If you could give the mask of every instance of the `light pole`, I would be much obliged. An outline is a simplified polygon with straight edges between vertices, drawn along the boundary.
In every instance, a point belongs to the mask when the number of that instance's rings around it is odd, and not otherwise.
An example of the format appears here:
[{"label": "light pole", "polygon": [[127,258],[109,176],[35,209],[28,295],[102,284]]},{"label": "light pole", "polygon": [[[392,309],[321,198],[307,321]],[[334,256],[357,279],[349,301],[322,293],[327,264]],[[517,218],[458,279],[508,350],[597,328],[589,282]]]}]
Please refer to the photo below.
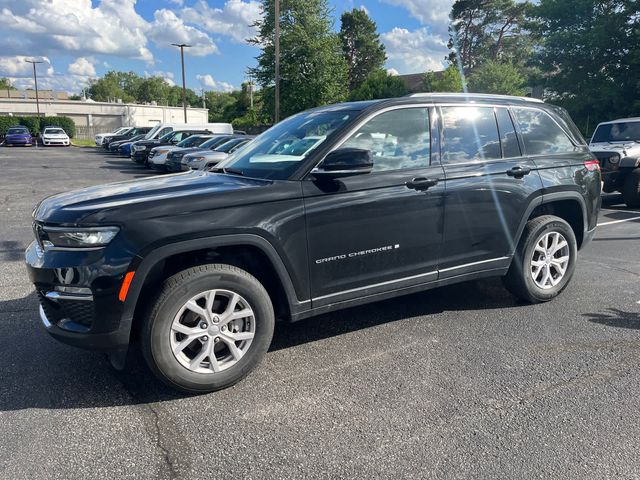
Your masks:
[{"label": "light pole", "polygon": [[37,77],[36,68],[36,64],[43,63],[45,63],[43,61],[29,60],[25,59],[25,62],[30,63],[33,65],[33,71],[35,87],[36,99],[37,112],[38,120],[40,120],[39,99],[38,88]]},{"label": "light pole", "polygon": [[187,116],[186,93],[185,75],[184,64],[184,48],[188,48],[192,45],[184,44],[180,44],[172,43],[171,45],[175,46],[180,48],[181,55],[182,77],[182,97],[184,113],[184,119],[185,125],[187,122]]},{"label": "light pole", "polygon": [[279,123],[280,109],[280,0],[275,0],[275,27],[274,38],[275,60],[275,101],[274,124]]}]

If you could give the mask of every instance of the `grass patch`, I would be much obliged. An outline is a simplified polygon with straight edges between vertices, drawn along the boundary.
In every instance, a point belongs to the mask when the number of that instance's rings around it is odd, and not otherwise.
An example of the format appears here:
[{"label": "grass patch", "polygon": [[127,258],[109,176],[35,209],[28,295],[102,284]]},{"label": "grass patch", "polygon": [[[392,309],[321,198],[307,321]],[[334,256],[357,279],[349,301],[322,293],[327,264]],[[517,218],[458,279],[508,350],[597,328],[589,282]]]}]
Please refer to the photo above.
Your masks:
[{"label": "grass patch", "polygon": [[94,140],[86,139],[73,139],[72,142],[73,145],[85,147],[95,147],[96,145]]}]

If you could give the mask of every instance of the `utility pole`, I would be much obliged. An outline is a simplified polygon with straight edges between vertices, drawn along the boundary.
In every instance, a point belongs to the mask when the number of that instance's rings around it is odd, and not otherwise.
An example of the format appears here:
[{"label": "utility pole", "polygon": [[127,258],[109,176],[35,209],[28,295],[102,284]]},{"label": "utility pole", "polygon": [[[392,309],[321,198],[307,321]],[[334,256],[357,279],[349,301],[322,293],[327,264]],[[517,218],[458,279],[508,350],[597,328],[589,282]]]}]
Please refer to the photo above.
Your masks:
[{"label": "utility pole", "polygon": [[202,106],[203,109],[206,108],[205,93],[205,92],[204,88],[201,88]]},{"label": "utility pole", "polygon": [[171,45],[175,46],[180,48],[181,56],[182,78],[182,98],[184,113],[184,119],[185,125],[187,122],[187,116],[186,93],[185,73],[184,64],[184,48],[188,48],[192,45],[184,44],[180,44],[172,43]]},{"label": "utility pole", "polygon": [[35,87],[36,99],[37,112],[38,120],[40,120],[39,100],[38,87],[37,79],[36,64],[43,63],[45,63],[43,61],[29,60],[25,59],[25,62],[30,63],[33,65],[33,71]]},{"label": "utility pole", "polygon": [[249,84],[250,104],[250,108],[252,111],[254,107],[253,88],[253,78],[251,73],[250,72],[248,76],[249,80]]},{"label": "utility pole", "polygon": [[279,123],[280,109],[280,0],[275,0],[275,28],[274,37],[275,59],[275,101],[274,124]]}]

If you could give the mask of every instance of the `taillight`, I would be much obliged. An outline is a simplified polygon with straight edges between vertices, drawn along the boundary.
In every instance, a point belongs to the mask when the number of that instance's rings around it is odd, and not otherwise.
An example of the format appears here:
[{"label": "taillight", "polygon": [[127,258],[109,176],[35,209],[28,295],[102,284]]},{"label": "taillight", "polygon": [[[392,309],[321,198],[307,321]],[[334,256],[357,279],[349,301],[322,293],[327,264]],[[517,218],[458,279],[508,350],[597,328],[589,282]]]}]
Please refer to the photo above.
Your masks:
[{"label": "taillight", "polygon": [[589,160],[584,162],[584,166],[586,167],[588,171],[598,171],[601,169],[600,164],[598,160]]}]

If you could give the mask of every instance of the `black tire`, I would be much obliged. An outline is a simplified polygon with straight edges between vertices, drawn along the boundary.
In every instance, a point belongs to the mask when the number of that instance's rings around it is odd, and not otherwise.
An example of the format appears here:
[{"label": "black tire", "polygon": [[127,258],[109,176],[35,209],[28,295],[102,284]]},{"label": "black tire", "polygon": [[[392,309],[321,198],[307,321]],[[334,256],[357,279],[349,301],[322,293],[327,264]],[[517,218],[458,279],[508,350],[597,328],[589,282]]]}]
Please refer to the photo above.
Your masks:
[{"label": "black tire", "polygon": [[636,168],[628,174],[625,180],[622,193],[626,205],[630,208],[640,208],[640,168]]},{"label": "black tire", "polygon": [[[191,393],[203,393],[227,388],[246,377],[260,362],[268,350],[273,334],[275,321],[273,307],[267,291],[257,279],[244,270],[225,264],[208,264],[187,269],[167,279],[145,319],[141,337],[142,352],[148,365],[157,377],[172,388]],[[170,343],[171,327],[174,318],[184,304],[195,295],[213,289],[227,289],[237,293],[249,303],[255,315],[255,332],[254,337],[247,351],[236,363],[225,370],[214,373],[200,373],[192,371],[181,364],[173,354]]]},{"label": "black tire", "polygon": [[[560,294],[569,283],[574,272],[577,255],[577,242],[571,226],[564,220],[551,214],[531,219],[526,225],[507,274],[503,279],[504,286],[514,295],[520,299],[532,303],[539,303],[551,300]],[[543,235],[552,232],[560,233],[567,241],[569,252],[569,259],[564,276],[558,284],[548,289],[541,288],[536,283],[531,272],[531,263],[536,245]]]}]

